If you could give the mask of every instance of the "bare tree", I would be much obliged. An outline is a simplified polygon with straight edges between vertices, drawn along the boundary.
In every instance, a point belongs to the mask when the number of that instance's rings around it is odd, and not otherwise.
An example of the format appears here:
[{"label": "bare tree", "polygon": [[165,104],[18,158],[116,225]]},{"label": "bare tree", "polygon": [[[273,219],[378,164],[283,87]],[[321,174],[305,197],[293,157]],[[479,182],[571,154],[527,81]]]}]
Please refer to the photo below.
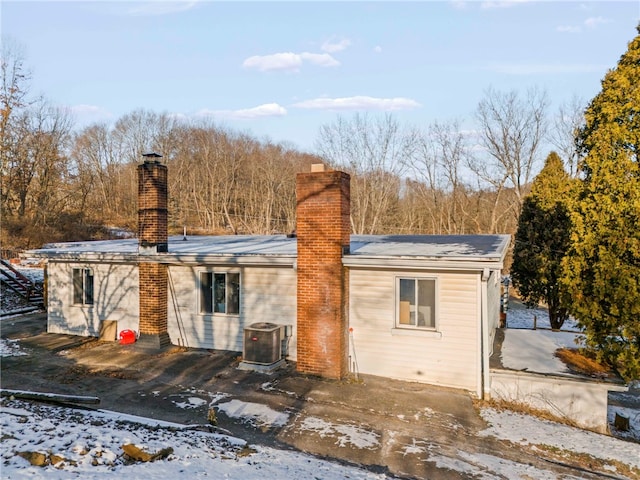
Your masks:
[{"label": "bare tree", "polygon": [[564,103],[560,106],[554,121],[553,127],[550,132],[550,140],[564,162],[570,176],[575,177],[578,173],[579,154],[575,144],[575,139],[580,128],[585,123],[584,113],[586,106],[586,102],[577,96],[573,96],[571,100]]},{"label": "bare tree", "polygon": [[469,229],[466,225],[467,191],[462,175],[463,166],[468,163],[470,154],[466,139],[461,130],[458,122],[452,121],[443,123],[435,121],[419,139],[419,147],[410,164],[410,168],[414,178],[418,182],[410,184],[421,200],[422,208],[430,217],[430,227],[426,230],[431,233],[464,233]]},{"label": "bare tree", "polygon": [[384,219],[399,196],[401,180],[406,170],[407,158],[412,157],[417,146],[417,132],[412,129],[402,129],[397,120],[390,114],[374,120],[365,115],[357,114],[348,120],[339,116],[335,122],[321,127],[317,144],[320,155],[330,163],[343,168],[352,175],[351,184],[351,224],[353,233],[363,234],[381,233],[385,228]]},{"label": "bare tree", "polygon": [[480,143],[488,157],[478,158],[470,164],[478,176],[501,191],[506,187],[512,189],[519,211],[530,184],[537,171],[539,160],[539,149],[547,130],[546,112],[548,107],[547,94],[537,89],[529,89],[523,98],[517,91],[499,92],[493,89],[488,89],[478,106],[476,116],[480,126]]},{"label": "bare tree", "polygon": [[27,95],[31,76],[25,65],[24,58],[17,44],[6,38],[2,38],[0,69],[0,170],[1,177],[0,188],[0,205],[5,216],[17,208],[13,187],[16,182],[15,177],[15,168],[20,160],[21,136],[20,124],[24,122],[22,112],[28,105]]}]

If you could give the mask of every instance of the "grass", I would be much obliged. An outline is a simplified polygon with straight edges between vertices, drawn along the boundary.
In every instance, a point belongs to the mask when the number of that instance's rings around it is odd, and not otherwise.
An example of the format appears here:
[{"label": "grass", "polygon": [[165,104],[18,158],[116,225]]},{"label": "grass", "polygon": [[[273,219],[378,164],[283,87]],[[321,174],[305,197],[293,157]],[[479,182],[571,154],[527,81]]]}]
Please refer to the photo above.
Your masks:
[{"label": "grass", "polygon": [[603,474],[609,476],[613,473],[617,474],[614,478],[620,478],[619,475],[634,480],[640,480],[640,472],[636,469],[617,460],[596,458],[588,454],[575,452],[544,444],[539,444],[529,447],[533,452],[538,451],[545,454],[546,458],[565,464],[586,472],[594,472]]},{"label": "grass", "polygon": [[555,351],[555,356],[559,358],[572,372],[593,377],[605,378],[615,376],[614,372],[608,367],[587,356],[584,352],[579,349],[567,348],[562,348]]}]

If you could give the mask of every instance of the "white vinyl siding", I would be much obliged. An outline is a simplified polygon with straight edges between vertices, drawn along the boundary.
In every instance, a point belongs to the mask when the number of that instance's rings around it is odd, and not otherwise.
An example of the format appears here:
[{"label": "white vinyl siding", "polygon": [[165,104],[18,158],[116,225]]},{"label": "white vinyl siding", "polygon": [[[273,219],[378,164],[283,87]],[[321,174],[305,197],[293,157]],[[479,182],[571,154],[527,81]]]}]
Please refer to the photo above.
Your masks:
[{"label": "white vinyl siding", "polygon": [[418,278],[415,272],[350,268],[350,286],[349,324],[352,329],[353,345],[360,373],[369,374],[460,388],[475,391],[477,384],[478,355],[479,293],[479,272],[421,272],[426,278],[436,279],[437,331],[408,330],[396,328],[396,284],[398,278]]},{"label": "white vinyl siding", "polygon": [[[197,348],[237,351],[242,351],[243,333],[246,326],[258,322],[269,322],[277,324],[294,326],[296,317],[296,273],[291,267],[229,267],[213,265],[209,266],[169,266],[169,277],[168,333],[173,344]],[[211,271],[217,273],[240,273],[240,296],[239,315],[206,314],[200,313],[200,272]],[[292,328],[294,336],[289,342],[289,359],[295,360],[295,328]]]},{"label": "white vinyl siding", "polygon": [[[48,281],[48,332],[84,336],[99,336],[101,322],[107,320],[117,321],[118,332],[125,329],[138,330],[138,314],[139,310],[138,291],[138,265],[129,264],[69,263],[49,261],[47,269]],[[86,295],[83,295],[83,303],[75,303],[79,299],[78,290],[81,273],[85,283],[88,279],[86,273],[88,269],[93,275],[92,303],[88,304]],[[76,280],[74,288],[74,270]]]}]

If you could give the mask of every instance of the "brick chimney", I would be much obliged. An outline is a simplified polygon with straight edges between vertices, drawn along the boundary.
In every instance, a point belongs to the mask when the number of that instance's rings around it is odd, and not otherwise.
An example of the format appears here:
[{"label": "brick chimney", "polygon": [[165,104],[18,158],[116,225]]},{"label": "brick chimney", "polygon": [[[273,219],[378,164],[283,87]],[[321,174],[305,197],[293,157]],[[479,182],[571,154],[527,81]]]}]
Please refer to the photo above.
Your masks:
[{"label": "brick chimney", "polygon": [[168,240],[168,232],[167,227],[168,221],[167,204],[168,194],[167,167],[160,162],[161,155],[154,153],[143,154],[144,162],[138,166],[138,226],[139,254],[152,254],[162,252],[167,252]]},{"label": "brick chimney", "polygon": [[167,202],[168,194],[167,167],[159,161],[160,155],[154,153],[144,155],[144,162],[138,166],[138,249],[140,260],[138,264],[139,272],[139,330],[138,347],[149,350],[160,350],[171,344],[167,329],[167,312],[168,297],[167,266],[161,263],[156,254],[168,251],[168,227]]},{"label": "brick chimney", "polygon": [[301,173],[297,175],[296,195],[297,199],[297,354],[297,368],[300,372],[338,379],[348,374],[348,271],[342,264],[342,255],[349,252],[350,238],[350,175],[339,171],[326,171],[322,165],[313,165],[311,173]]}]

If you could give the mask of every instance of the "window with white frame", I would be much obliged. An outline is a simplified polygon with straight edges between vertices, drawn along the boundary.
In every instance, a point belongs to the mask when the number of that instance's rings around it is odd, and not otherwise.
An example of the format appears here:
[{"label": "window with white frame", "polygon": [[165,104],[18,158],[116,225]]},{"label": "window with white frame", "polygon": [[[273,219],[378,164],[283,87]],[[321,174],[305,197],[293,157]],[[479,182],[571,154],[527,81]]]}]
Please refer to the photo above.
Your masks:
[{"label": "window with white frame", "polygon": [[236,315],[240,312],[240,274],[236,272],[217,272],[207,271],[205,272],[200,272],[200,313],[206,314],[217,313]]},{"label": "window with white frame", "polygon": [[436,280],[432,278],[403,278],[397,278],[397,315],[396,328],[410,328],[436,330]]},{"label": "window with white frame", "polygon": [[73,268],[73,304],[78,305],[93,305],[94,301],[94,279],[93,270],[89,268]]}]

